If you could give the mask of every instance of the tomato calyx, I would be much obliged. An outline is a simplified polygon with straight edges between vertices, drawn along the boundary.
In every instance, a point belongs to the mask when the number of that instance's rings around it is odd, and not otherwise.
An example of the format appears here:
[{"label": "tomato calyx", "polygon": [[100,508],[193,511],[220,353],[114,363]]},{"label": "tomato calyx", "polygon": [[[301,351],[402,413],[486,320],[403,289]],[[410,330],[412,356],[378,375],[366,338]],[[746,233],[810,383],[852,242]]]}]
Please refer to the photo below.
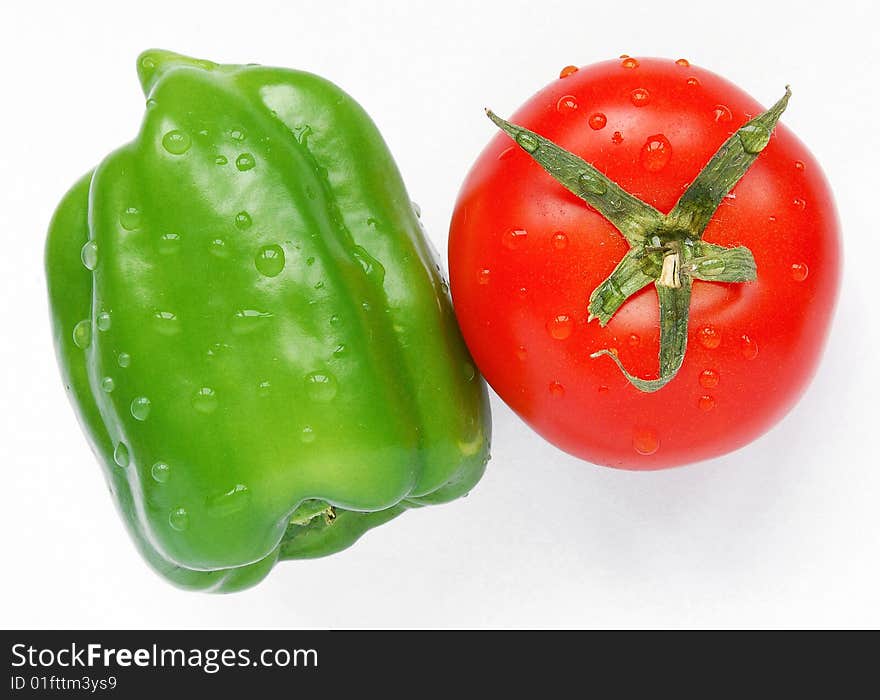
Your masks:
[{"label": "tomato calyx", "polygon": [[681,367],[686,353],[692,280],[739,283],[755,280],[758,274],[752,253],[745,246],[725,247],[702,241],[702,235],[724,198],[745,174],[769,142],[772,132],[792,95],[788,85],[784,96],[767,111],[748,121],[725,141],[682,195],[671,211],[666,215],[628,192],[584,160],[531,130],[508,122],[487,109],[487,116],[560,184],[594,208],[619,230],[631,248],[608,277],[593,290],[588,301],[588,322],[596,319],[604,327],[628,298],[652,282],[657,292],[660,310],[659,376],[655,379],[644,379],[630,374],[611,350],[601,350],[592,354],[591,358],[610,357],[630,383],[643,392],[656,392],[673,379]]}]

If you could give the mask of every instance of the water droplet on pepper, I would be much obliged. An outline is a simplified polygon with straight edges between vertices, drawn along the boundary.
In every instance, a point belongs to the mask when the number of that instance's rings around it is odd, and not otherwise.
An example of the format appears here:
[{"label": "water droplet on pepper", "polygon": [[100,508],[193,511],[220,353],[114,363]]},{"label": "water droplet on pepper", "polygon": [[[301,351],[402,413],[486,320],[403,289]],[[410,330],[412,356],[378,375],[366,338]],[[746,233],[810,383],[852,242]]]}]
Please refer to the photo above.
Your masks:
[{"label": "water droplet on pepper", "polygon": [[81,260],[84,267],[88,270],[93,271],[97,267],[98,261],[98,249],[96,241],[88,241],[83,246],[81,250]]},{"label": "water droplet on pepper", "polygon": [[120,225],[126,230],[131,231],[141,227],[142,217],[140,210],[135,207],[127,207],[119,216]]},{"label": "water droplet on pepper", "polygon": [[191,146],[191,137],[186,133],[179,130],[172,130],[163,135],[162,144],[164,149],[173,155],[181,155],[187,152]]},{"label": "water droplet on pepper", "polygon": [[91,320],[82,320],[75,325],[73,331],[73,341],[75,345],[81,349],[87,349],[91,343],[92,333]]},{"label": "water droplet on pepper", "polygon": [[172,528],[177,531],[184,531],[188,528],[189,522],[189,516],[187,512],[184,508],[180,507],[172,511],[169,515],[169,523]]},{"label": "water droplet on pepper", "polygon": [[128,466],[130,461],[130,457],[128,448],[124,443],[120,442],[116,446],[113,453],[114,461],[117,465],[124,468]]},{"label": "water droplet on pepper", "polygon": [[217,407],[217,398],[213,388],[205,386],[198,389],[192,399],[192,404],[195,409],[201,413],[206,414],[212,413]]},{"label": "water droplet on pepper", "polygon": [[236,160],[236,166],[238,170],[244,172],[253,169],[256,163],[254,156],[249,153],[241,153]]},{"label": "water droplet on pepper", "polygon": [[132,417],[139,421],[145,421],[149,416],[151,408],[151,403],[150,399],[144,396],[139,396],[132,400],[130,407],[130,410]]},{"label": "water droplet on pepper", "polygon": [[169,479],[171,474],[169,464],[162,462],[157,462],[151,466],[151,475],[154,481],[158,483],[166,483]]},{"label": "water droplet on pepper", "polygon": [[285,255],[283,250],[279,245],[265,245],[259,250],[255,259],[255,266],[262,275],[269,277],[274,277],[281,273],[285,266]]}]

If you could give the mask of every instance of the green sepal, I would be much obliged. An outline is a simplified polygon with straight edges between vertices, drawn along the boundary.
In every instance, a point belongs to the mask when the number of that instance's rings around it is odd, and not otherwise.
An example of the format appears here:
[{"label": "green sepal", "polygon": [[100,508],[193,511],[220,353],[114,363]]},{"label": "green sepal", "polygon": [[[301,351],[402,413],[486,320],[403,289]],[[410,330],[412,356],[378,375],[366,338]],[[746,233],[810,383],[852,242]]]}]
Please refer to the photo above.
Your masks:
[{"label": "green sepal", "polygon": [[642,392],[651,393],[660,389],[673,379],[683,363],[687,344],[689,309],[692,285],[689,278],[683,277],[680,287],[674,288],[655,283],[659,299],[661,336],[659,353],[660,375],[657,379],[646,380],[630,374],[624,367],[616,354],[608,350],[602,350],[592,354],[590,358],[597,358],[606,355],[612,359],[629,382]]},{"label": "green sepal", "polygon": [[588,307],[589,313],[588,322],[598,318],[600,326],[605,326],[614,314],[630,296],[655,281],[656,275],[648,274],[655,267],[659,270],[659,264],[652,259],[657,255],[646,255],[643,251],[633,248],[624,257],[611,273],[591,294]]},{"label": "green sepal", "polygon": [[495,115],[491,110],[487,110],[488,117],[508,135],[560,184],[593,207],[615,226],[632,246],[644,243],[646,233],[660,226],[664,220],[663,214],[631,194],[587,162],[549,140],[523,127],[511,123]]},{"label": "green sepal", "polygon": [[667,226],[674,230],[686,230],[693,236],[699,238],[723,200],[744,175],[760,153],[769,144],[771,134],[787,105],[792,92],[787,85],[785,95],[768,110],[749,121],[730,136],[718,150],[680,198],[673,209],[667,216]]},{"label": "green sepal", "polygon": [[753,255],[749,249],[743,246],[729,248],[707,243],[701,243],[699,256],[690,259],[684,273],[692,278],[707,281],[738,283],[756,280],[757,275],[756,266]]}]

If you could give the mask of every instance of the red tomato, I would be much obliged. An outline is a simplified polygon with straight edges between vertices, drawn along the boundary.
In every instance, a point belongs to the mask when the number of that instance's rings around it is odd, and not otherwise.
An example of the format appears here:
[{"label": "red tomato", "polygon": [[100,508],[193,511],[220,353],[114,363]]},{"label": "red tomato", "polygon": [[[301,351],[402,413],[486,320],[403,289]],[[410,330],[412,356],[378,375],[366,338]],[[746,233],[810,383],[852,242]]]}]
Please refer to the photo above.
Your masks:
[{"label": "red tomato", "polygon": [[[831,193],[817,161],[789,130],[778,124],[769,144],[719,207],[705,231],[703,241],[729,246],[745,245],[754,253],[758,279],[743,284],[693,281],[687,351],[680,372],[661,390],[646,394],[629,383],[609,357],[590,358],[598,350],[612,347],[627,370],[642,378],[658,377],[659,312],[657,291],[650,285],[628,299],[604,328],[588,320],[588,296],[630,249],[620,232],[600,214],[558,183],[507,135],[499,131],[479,157],[463,184],[452,220],[449,243],[451,290],[462,331],[477,365],[500,397],[543,437],[568,452],[594,463],[629,469],[659,469],[719,456],[750,442],[771,427],[793,406],[815,371],[829,327],[839,285],[840,253],[838,222]],[[578,155],[634,195],[666,214],[730,134],[764,109],[732,83],[682,60],[625,58],[570,70],[536,94],[509,119]]]}]

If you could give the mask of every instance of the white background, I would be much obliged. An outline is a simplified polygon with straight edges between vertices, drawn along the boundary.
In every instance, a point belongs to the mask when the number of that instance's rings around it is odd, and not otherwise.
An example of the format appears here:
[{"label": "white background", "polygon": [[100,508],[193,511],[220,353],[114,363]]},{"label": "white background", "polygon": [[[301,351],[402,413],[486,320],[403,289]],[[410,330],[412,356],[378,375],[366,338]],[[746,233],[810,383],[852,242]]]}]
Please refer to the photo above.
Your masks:
[{"label": "white background", "polygon": [[[636,2],[342,2],[80,2],[5,4],[0,22],[0,229],[3,268],[0,277],[0,484],[0,625],[6,627],[880,627],[880,498],[877,271],[880,266],[880,233],[876,215],[880,139],[875,7],[869,2]],[[493,395],[495,438],[488,474],[468,499],[411,513],[366,535],[353,549],[323,560],[281,563],[258,588],[223,597],[177,591],[147,570],[129,541],[63,392],[52,351],[42,265],[45,229],[57,201],[74,180],[136,132],[144,104],[133,66],[139,51],[154,46],[224,62],[256,62],[307,69],[332,79],[358,99],[383,131],[437,248],[443,251],[457,186],[494,129],[481,112],[486,104],[507,115],[569,63],[582,65],[622,54],[683,57],[722,74],[768,105],[790,81],[796,93],[784,121],[810,146],[823,165],[838,197],[847,263],[839,309],[821,371],[797,408],[768,435],[731,456],[683,469],[638,475],[599,468],[564,455],[534,435]]]}]

